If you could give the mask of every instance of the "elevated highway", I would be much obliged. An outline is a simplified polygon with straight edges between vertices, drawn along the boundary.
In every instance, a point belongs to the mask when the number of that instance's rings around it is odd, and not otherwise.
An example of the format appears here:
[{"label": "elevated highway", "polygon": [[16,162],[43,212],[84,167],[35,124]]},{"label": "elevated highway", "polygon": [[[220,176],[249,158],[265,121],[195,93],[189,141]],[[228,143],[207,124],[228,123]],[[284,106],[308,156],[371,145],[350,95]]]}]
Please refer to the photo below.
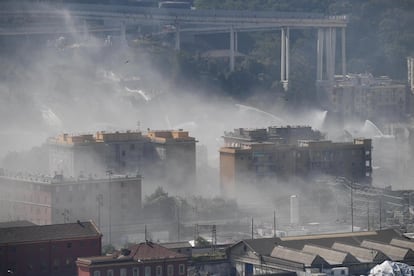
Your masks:
[{"label": "elevated highway", "polygon": [[348,21],[347,16],[327,16],[315,13],[298,13],[263,11],[208,10],[164,9],[129,6],[68,3],[22,2],[11,1],[0,3],[0,36],[15,35],[62,34],[73,32],[100,32],[112,32],[118,30],[124,39],[127,26],[171,26],[170,32],[175,33],[175,49],[180,50],[180,34],[185,33],[200,34],[229,32],[230,46],[229,52],[230,70],[235,70],[235,53],[238,49],[238,42],[237,33],[242,32],[277,30],[281,32],[281,81],[287,90],[289,80],[290,50],[290,31],[298,29],[317,29],[317,81],[332,81],[335,73],[336,42],[337,38],[336,29],[341,30],[342,68],[342,74],[346,73],[345,31]]}]

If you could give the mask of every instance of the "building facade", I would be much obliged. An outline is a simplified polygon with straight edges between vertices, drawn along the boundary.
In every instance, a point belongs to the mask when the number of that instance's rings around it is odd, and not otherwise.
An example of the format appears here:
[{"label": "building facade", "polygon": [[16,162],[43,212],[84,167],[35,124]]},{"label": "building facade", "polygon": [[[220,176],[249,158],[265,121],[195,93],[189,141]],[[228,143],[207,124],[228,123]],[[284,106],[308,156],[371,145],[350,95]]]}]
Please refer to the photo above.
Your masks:
[{"label": "building facade", "polygon": [[82,179],[66,179],[58,175],[52,178],[29,175],[12,175],[4,172],[0,177],[0,220],[4,221],[17,220],[26,220],[41,225],[74,222],[78,220],[94,220],[105,236],[105,240],[108,244],[111,238],[122,234],[124,226],[136,224],[141,214],[141,176],[129,177],[109,174],[105,179],[86,178]]},{"label": "building facade", "polygon": [[4,276],[8,275],[47,276],[53,275],[66,276],[71,276],[76,275],[76,259],[81,257],[101,254],[101,234],[93,222],[78,222],[74,223],[59,224],[40,226],[27,226],[0,228],[0,275]]},{"label": "building facade", "polygon": [[[262,129],[245,131],[238,129],[234,138],[228,132],[224,138],[226,146],[220,149],[220,180],[222,191],[225,195],[233,195],[237,185],[244,183],[255,183],[275,178],[288,178],[292,176],[306,176],[314,174],[325,174],[350,178],[355,181],[370,182],[372,169],[371,158],[371,139],[356,139],[352,142],[335,143],[331,141],[319,140],[300,140],[303,136],[322,137],[306,130],[307,135],[299,135],[298,138],[291,139],[287,142],[283,137],[275,137],[268,134],[272,128],[268,130]],[[251,133],[248,138],[241,139],[237,134],[242,132],[247,135]]]},{"label": "building facade", "polygon": [[332,86],[325,87],[319,89],[319,98],[323,108],[338,115],[341,118],[369,120],[381,123],[390,123],[399,122],[407,116],[409,101],[407,95],[407,91],[406,84],[396,82],[385,76],[375,77],[370,74],[366,73],[364,74],[349,74],[344,77],[339,75],[335,80]]},{"label": "building facade", "polygon": [[149,241],[134,245],[110,256],[89,257],[79,258],[76,262],[78,269],[78,276],[138,276],[142,275],[147,276],[182,276],[187,275],[187,268],[189,257],[185,255],[175,252],[157,244]]},{"label": "building facade", "polygon": [[168,130],[164,131],[154,130],[150,130],[145,134],[131,131],[108,133],[102,131],[95,134],[77,135],[63,134],[54,138],[49,139],[49,162],[50,174],[62,174],[66,176],[77,177],[84,175],[104,175],[108,170],[116,174],[141,174],[144,178],[161,180],[173,186],[185,185],[189,186],[194,185],[196,177],[196,152],[195,147],[196,141],[194,137],[190,137],[188,131],[178,130]]}]

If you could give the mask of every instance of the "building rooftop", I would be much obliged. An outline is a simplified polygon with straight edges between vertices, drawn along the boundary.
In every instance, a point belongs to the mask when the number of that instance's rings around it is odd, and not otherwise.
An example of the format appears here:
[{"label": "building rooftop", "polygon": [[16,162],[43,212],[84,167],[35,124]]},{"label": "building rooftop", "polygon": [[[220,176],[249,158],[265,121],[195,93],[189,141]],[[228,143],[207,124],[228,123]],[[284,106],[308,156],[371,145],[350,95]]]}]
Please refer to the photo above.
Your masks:
[{"label": "building rooftop", "polygon": [[19,227],[33,226],[37,225],[29,221],[25,220],[20,220],[18,221],[0,222],[0,228],[4,228]]},{"label": "building rooftop", "polygon": [[275,245],[279,244],[280,242],[280,238],[260,238],[258,239],[250,239],[244,240],[242,241],[254,251],[262,255],[270,255]]},{"label": "building rooftop", "polygon": [[188,131],[184,131],[181,129],[177,130],[148,130],[147,137],[153,142],[158,143],[179,142],[195,142],[195,138],[190,136]]},{"label": "building rooftop", "polygon": [[142,262],[160,260],[189,258],[186,255],[178,253],[158,244],[149,241],[133,245],[128,248],[130,249],[122,249],[120,252],[116,252],[111,255],[107,256],[98,256],[78,258],[77,263],[88,265],[98,265],[106,263],[133,262]]},{"label": "building rooftop", "polygon": [[339,265],[352,264],[359,263],[359,260],[351,254],[349,253],[336,250],[319,246],[311,245],[305,245],[302,251],[305,252],[319,255],[320,256],[326,260],[330,265]]},{"label": "building rooftop", "polygon": [[354,246],[342,243],[336,242],[332,245],[333,249],[349,253],[356,257],[360,262],[368,262],[381,263],[386,260],[390,260],[389,259],[385,254],[380,251],[372,249],[369,249],[358,246]]},{"label": "building rooftop", "polygon": [[366,240],[365,240],[361,243],[361,247],[378,250],[381,251],[389,257],[394,261],[404,261],[410,259],[410,260],[414,259],[414,253],[411,249],[399,247],[383,243]]},{"label": "building rooftop", "polygon": [[275,246],[271,253],[271,257],[272,257],[289,261],[303,264],[306,266],[317,266],[321,265],[327,267],[325,266],[330,266],[329,265],[322,257],[316,254],[306,253],[301,251],[288,248],[281,246]]},{"label": "building rooftop", "polygon": [[133,181],[141,179],[141,175],[134,175],[132,176],[124,174],[111,174],[111,179],[109,179],[109,176],[96,176],[80,177],[76,178],[70,177],[68,178],[61,174],[58,174],[54,176],[25,173],[16,173],[8,171],[4,171],[0,174],[0,178],[25,182],[40,184],[44,184],[51,185],[49,184],[57,185],[80,184],[99,183],[110,182],[108,181],[115,182],[120,180],[125,181]]},{"label": "building rooftop", "polygon": [[101,234],[95,225],[91,220],[87,222],[83,222],[60,224],[47,225],[37,226],[38,225],[30,226],[11,227],[5,228],[0,228],[0,244],[9,244],[18,243],[33,242],[55,240],[68,240],[80,238],[88,238],[101,236]]},{"label": "building rooftop", "polygon": [[134,245],[129,248],[130,252],[129,256],[136,260],[147,261],[145,260],[166,259],[187,258],[187,256],[183,254],[178,253],[158,244],[149,241]]},{"label": "building rooftop", "polygon": [[175,130],[152,130],[148,129],[147,133],[143,134],[139,131],[133,131],[129,130],[125,131],[119,131],[111,132],[99,131],[94,134],[70,134],[64,133],[59,135],[55,137],[49,138],[48,142],[51,144],[71,146],[78,145],[85,145],[101,143],[121,142],[126,141],[124,142],[132,141],[139,142],[152,141],[156,142],[179,141],[195,141],[194,137],[189,136],[189,132],[181,129]]}]

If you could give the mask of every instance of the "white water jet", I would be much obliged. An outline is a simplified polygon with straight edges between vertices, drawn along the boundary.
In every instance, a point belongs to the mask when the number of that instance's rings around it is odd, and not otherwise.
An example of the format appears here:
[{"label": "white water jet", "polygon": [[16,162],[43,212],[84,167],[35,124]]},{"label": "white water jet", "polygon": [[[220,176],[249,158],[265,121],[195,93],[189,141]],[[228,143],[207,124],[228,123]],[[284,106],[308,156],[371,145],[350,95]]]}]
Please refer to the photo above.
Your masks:
[{"label": "white water jet", "polygon": [[242,111],[252,111],[269,117],[276,121],[276,124],[280,125],[284,125],[285,123],[285,121],[278,117],[270,113],[253,107],[240,104],[234,104]]},{"label": "white water jet", "polygon": [[42,118],[45,123],[50,127],[55,128],[62,128],[63,123],[62,123],[61,119],[49,108],[45,107],[41,109]]},{"label": "white water jet", "polygon": [[370,120],[366,120],[362,129],[364,133],[370,135],[375,136],[384,137],[384,135],[380,129],[371,121]]},{"label": "white water jet", "polygon": [[188,122],[184,122],[177,125],[173,127],[173,129],[177,129],[192,130],[196,129],[198,127],[197,123],[194,122],[194,121],[190,121]]},{"label": "white water jet", "polygon": [[102,70],[102,75],[104,78],[113,82],[120,82],[121,80],[121,76],[119,76],[113,72],[111,71]]},{"label": "white water jet", "polygon": [[131,89],[125,86],[124,89],[128,92],[132,94],[137,94],[141,96],[144,100],[148,102],[149,101],[151,100],[151,97],[149,96],[143,91],[139,89]]},{"label": "white water jet", "polygon": [[327,116],[328,111],[326,110],[322,111],[324,112],[317,112],[316,116],[315,114],[315,119],[313,123],[313,125],[317,130],[323,129],[324,124]]}]

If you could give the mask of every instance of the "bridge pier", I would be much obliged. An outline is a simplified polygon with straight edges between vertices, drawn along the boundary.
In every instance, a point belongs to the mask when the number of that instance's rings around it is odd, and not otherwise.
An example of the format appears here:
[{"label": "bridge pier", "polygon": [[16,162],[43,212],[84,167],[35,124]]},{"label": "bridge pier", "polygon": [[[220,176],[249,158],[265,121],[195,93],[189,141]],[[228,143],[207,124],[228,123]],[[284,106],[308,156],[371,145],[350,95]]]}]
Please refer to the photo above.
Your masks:
[{"label": "bridge pier", "polygon": [[230,65],[230,70],[232,73],[235,69],[235,53],[237,42],[238,41],[235,41],[237,36],[235,33],[233,26],[231,26],[230,29],[230,49],[229,53]]},{"label": "bridge pier", "polygon": [[342,74],[344,78],[347,72],[346,59],[346,28],[344,27],[342,28],[341,29],[342,33],[341,31],[342,36],[341,38],[342,46],[341,44],[342,56]]},{"label": "bridge pier", "polygon": [[176,27],[175,36],[175,50],[178,51],[180,50],[181,39],[180,36],[180,26],[181,25],[177,24],[174,26]]},{"label": "bridge pier", "polygon": [[[336,68],[336,28],[332,27],[327,28],[319,28],[317,36],[317,81],[322,81],[326,80],[332,82],[334,79]],[[342,28],[341,43],[342,75],[346,75],[346,57],[345,28]],[[325,62],[325,68],[323,67]]]},{"label": "bridge pier", "polygon": [[289,49],[290,49],[289,45],[290,33],[289,27],[282,27],[281,30],[281,71],[280,69],[281,75],[281,82],[285,91],[289,90],[288,89],[289,75],[290,55]]}]

